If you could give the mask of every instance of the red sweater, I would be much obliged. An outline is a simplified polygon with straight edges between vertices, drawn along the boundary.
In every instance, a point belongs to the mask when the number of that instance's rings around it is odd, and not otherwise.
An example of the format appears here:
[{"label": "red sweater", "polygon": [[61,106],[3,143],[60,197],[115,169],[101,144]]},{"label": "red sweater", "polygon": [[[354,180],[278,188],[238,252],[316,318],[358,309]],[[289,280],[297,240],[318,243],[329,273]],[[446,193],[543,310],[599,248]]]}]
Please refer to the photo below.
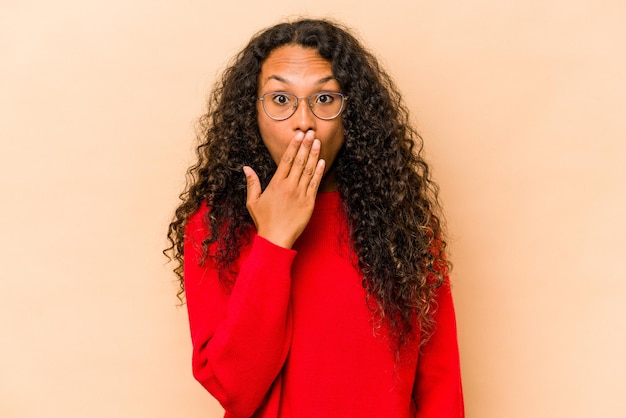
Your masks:
[{"label": "red sweater", "polygon": [[401,351],[399,363],[394,359],[394,351],[384,337],[384,326],[377,334],[373,333],[372,316],[361,281],[362,276],[352,262],[346,224],[338,192],[318,194],[315,209],[309,224],[292,249],[284,249],[256,235],[249,246],[244,247],[236,266],[239,274],[230,292],[221,285],[210,259],[200,266],[201,243],[208,232],[201,219],[207,210],[205,206],[190,218],[186,231],[184,275],[193,349],[192,367],[195,378],[219,401],[226,411],[225,417],[320,418],[344,417],[401,418],[458,418],[464,416],[455,320],[449,284],[442,286],[437,294],[436,328],[429,342],[418,351],[419,341],[408,342]]}]

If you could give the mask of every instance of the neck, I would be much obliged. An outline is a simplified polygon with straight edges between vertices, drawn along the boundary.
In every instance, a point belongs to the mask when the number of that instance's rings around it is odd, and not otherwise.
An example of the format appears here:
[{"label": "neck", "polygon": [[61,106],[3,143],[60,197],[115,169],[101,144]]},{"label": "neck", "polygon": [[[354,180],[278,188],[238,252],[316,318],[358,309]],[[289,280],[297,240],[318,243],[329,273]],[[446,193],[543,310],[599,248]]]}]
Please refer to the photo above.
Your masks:
[{"label": "neck", "polygon": [[323,177],[321,181],[318,189],[318,193],[321,193],[335,191],[337,190],[337,185],[336,174],[334,168],[331,168]]}]

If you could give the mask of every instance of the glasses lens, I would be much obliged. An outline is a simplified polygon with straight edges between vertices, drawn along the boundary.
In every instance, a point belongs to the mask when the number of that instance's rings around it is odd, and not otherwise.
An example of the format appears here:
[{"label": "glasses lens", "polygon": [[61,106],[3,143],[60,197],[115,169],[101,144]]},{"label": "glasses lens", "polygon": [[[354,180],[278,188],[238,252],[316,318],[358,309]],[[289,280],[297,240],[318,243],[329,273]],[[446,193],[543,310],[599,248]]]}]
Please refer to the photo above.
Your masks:
[{"label": "glasses lens", "polygon": [[318,118],[325,119],[332,119],[338,116],[341,112],[343,108],[343,97],[340,93],[332,92],[321,92],[315,94],[310,97],[309,101],[312,111]]},{"label": "glasses lens", "polygon": [[262,102],[264,109],[269,116],[274,119],[287,119],[294,113],[297,103],[297,97],[288,93],[274,92],[264,94]]},{"label": "glasses lens", "polygon": [[[260,99],[265,112],[270,118],[277,120],[285,120],[292,116],[296,111],[298,104],[298,97],[290,93],[282,92],[270,92],[262,95]],[[344,106],[345,98],[341,93],[333,92],[319,92],[308,97],[308,103],[311,110],[315,116],[321,119],[328,120],[336,118],[342,111]]]}]

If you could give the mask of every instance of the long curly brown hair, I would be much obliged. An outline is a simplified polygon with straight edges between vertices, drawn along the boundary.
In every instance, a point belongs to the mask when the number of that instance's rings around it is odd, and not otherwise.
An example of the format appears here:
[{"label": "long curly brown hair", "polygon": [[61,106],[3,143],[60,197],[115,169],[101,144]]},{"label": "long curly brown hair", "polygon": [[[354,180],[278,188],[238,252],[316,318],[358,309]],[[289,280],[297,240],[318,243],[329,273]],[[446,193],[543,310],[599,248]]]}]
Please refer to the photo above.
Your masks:
[{"label": "long curly brown hair", "polygon": [[[376,304],[374,325],[378,327],[387,320],[392,338],[403,344],[419,323],[424,343],[432,328],[433,297],[450,267],[445,255],[445,243],[437,186],[431,179],[429,167],[422,157],[423,140],[409,122],[409,113],[393,81],[376,60],[345,27],[327,20],[304,19],[276,25],[256,34],[225,71],[213,90],[208,102],[207,112],[201,117],[197,161],[187,172],[187,184],[168,230],[169,247],[164,253],[179,263],[174,270],[179,279],[179,298],[184,294],[183,265],[184,230],[188,219],[204,202],[211,208],[206,220],[209,232],[203,244],[205,257],[213,257],[225,286],[231,286],[236,274],[230,268],[239,256],[241,247],[249,242],[249,232],[253,222],[246,208],[246,182],[241,170],[245,164],[255,169],[264,188],[269,182],[277,166],[262,142],[257,122],[258,78],[263,62],[274,49],[289,44],[314,49],[331,63],[333,73],[349,101],[342,116],[345,142],[335,161],[338,187],[348,221],[352,247],[357,256],[368,300],[374,299]],[[210,244],[216,250],[209,253]]]}]

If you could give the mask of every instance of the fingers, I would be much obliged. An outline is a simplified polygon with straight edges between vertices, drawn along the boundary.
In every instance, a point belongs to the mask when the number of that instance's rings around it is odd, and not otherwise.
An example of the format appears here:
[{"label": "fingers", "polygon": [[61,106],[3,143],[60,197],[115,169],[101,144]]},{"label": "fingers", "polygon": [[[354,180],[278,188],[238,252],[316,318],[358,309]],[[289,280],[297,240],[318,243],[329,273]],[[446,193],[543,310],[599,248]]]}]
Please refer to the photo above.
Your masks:
[{"label": "fingers", "polygon": [[311,178],[308,184],[307,194],[311,194],[315,196],[321,183],[322,178],[324,174],[325,166],[325,160],[322,159],[317,162],[315,169]]},{"label": "fingers", "polygon": [[[300,180],[300,182],[310,182],[312,177],[314,174],[319,160],[320,154],[321,143],[318,139],[314,139],[309,149],[306,162],[302,169]],[[306,148],[304,142],[301,149]]]},{"label": "fingers", "polygon": [[[303,175],[307,167],[307,163],[315,165],[319,156],[319,140],[316,141],[314,137],[315,133],[311,130],[306,132],[306,133],[299,148],[290,171],[289,176],[294,183],[298,183]],[[304,176],[308,181],[314,169],[309,166],[309,176]],[[317,151],[313,151],[313,143],[317,143]]]},{"label": "fingers", "polygon": [[[312,150],[315,139],[315,132],[310,130],[305,133],[298,132],[288,146],[282,157],[276,172],[277,178],[282,179],[290,178],[294,182],[298,182],[303,172],[307,169],[310,177],[319,156],[319,147],[314,151]],[[313,158],[312,166],[308,164],[311,160]]]},{"label": "fingers", "polygon": [[279,163],[275,175],[277,178],[282,179],[286,178],[290,173],[292,167],[296,158],[297,154],[304,139],[305,134],[302,132],[298,132],[291,142],[290,142]]},{"label": "fingers", "polygon": [[244,166],[243,169],[246,178],[247,188],[247,205],[258,200],[261,194],[261,187],[260,182],[258,176],[250,166]]},{"label": "fingers", "polygon": [[252,168],[248,166],[242,167],[246,177],[247,198],[246,206],[257,228],[257,234],[274,243],[283,247],[290,248],[309,222],[315,203],[315,198],[323,177],[325,169],[325,161],[320,159],[321,141],[314,138],[314,132],[310,131],[305,134],[300,132],[292,139],[282,157],[276,172],[265,189],[262,191],[260,180]]}]

